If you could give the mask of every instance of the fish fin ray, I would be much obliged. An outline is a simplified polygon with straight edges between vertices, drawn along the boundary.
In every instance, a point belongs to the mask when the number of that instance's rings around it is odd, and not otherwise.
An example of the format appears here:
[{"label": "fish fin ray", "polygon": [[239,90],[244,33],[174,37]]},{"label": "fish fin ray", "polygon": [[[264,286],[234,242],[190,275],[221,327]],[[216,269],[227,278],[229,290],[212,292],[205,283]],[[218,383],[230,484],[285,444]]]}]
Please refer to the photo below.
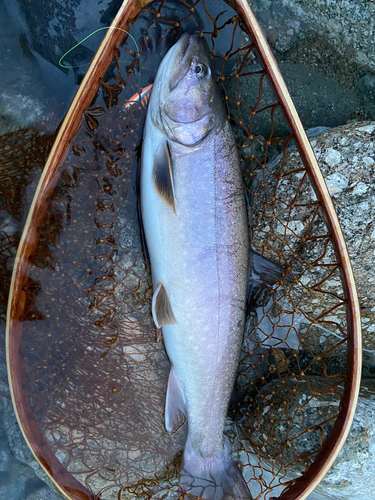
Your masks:
[{"label": "fish fin ray", "polygon": [[177,322],[172,309],[167,293],[162,283],[159,284],[153,296],[152,303],[152,313],[155,324],[157,328],[161,328],[163,326],[176,324]]},{"label": "fish fin ray", "polygon": [[[256,301],[263,298],[264,294],[262,292],[266,291],[277,282],[282,280],[284,276],[284,269],[279,265],[271,261],[262,255],[250,249],[250,260],[248,274],[248,280],[246,298],[247,310],[249,311]],[[289,272],[286,277],[287,281],[291,281],[293,278]]]},{"label": "fish fin ray", "polygon": [[154,161],[152,179],[154,187],[159,197],[176,213],[175,206],[175,200],[173,179],[173,175],[171,155],[168,144],[165,140],[154,155]]},{"label": "fish fin ray", "polygon": [[188,494],[208,500],[253,500],[253,497],[249,490],[248,486],[236,462],[232,461],[219,461],[215,464],[214,460],[206,460],[202,458],[190,461],[185,448],[183,463],[180,474],[179,483],[182,489]]},{"label": "fish fin ray", "polygon": [[173,432],[183,425],[186,419],[185,414],[186,412],[184,399],[179,380],[177,379],[172,366],[169,376],[167,392],[166,396],[165,415],[165,427],[168,432]]}]

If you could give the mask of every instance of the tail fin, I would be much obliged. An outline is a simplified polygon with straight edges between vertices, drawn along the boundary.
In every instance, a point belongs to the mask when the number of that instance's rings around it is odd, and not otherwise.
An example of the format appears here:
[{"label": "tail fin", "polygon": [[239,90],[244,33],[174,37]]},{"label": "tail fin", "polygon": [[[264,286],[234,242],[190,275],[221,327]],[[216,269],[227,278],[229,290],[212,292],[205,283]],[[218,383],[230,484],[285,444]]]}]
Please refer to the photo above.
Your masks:
[{"label": "tail fin", "polygon": [[186,461],[185,456],[180,474],[180,486],[186,493],[208,500],[254,500],[236,462],[219,460],[218,458],[200,459],[196,457],[192,460]]}]

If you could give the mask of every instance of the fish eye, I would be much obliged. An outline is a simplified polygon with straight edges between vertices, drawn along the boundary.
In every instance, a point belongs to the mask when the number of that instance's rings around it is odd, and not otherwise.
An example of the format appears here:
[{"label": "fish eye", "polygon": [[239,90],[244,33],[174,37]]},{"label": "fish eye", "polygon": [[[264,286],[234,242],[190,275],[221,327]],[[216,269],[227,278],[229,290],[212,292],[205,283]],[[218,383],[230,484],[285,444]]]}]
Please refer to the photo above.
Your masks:
[{"label": "fish eye", "polygon": [[196,75],[199,77],[203,76],[206,73],[205,68],[202,64],[197,64],[194,70]]}]

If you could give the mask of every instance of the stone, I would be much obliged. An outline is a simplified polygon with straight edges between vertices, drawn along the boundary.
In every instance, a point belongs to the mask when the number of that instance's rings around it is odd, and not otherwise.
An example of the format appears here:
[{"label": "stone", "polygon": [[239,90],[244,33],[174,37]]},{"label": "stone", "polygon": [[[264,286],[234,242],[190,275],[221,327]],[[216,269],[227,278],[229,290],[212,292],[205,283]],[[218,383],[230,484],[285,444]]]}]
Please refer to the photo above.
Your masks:
[{"label": "stone", "polygon": [[375,75],[365,75],[359,79],[357,85],[360,97],[365,107],[371,116],[372,119],[375,119]]},{"label": "stone", "polygon": [[63,498],[66,499],[63,495],[58,493],[53,487],[53,489],[45,486],[45,487],[40,488],[28,495],[25,499],[26,500],[59,500]]},{"label": "stone", "polygon": [[339,173],[335,173],[333,174],[332,174],[326,178],[326,183],[330,193],[332,197],[338,196],[343,190],[347,188],[349,182],[348,180],[343,174]]},{"label": "stone", "polygon": [[11,401],[7,401],[4,407],[4,411],[3,424],[5,432],[8,438],[9,445],[12,452],[17,459],[24,464],[29,465],[34,459],[32,453],[25,441],[22,434],[17,421],[13,408]]},{"label": "stone", "polygon": [[34,481],[40,480],[52,487],[52,481],[46,473],[35,459],[30,449],[23,436],[18,424],[11,401],[4,398],[2,398],[3,404],[3,424],[4,431],[7,437],[9,447],[13,456],[17,461],[18,464],[28,466],[25,469],[28,475],[32,477]]},{"label": "stone", "polygon": [[[333,422],[322,424],[329,419],[336,416],[340,400],[339,393],[343,391],[343,386],[338,386],[335,393],[323,391],[332,386],[333,382],[325,377],[310,376],[299,380],[291,376],[284,378],[285,382],[282,386],[278,378],[270,382],[259,393],[264,396],[258,400],[256,411],[250,407],[248,418],[244,420],[244,428],[251,431],[251,442],[255,445],[260,447],[266,456],[272,459],[272,463],[276,465],[276,469],[280,466],[285,467],[289,478],[298,477],[305,468],[304,457],[320,449],[320,438],[325,440],[333,428]],[[285,415],[293,416],[287,424]],[[268,441],[265,436],[272,436],[272,440]],[[279,453],[283,453],[280,461]]]},{"label": "stone", "polygon": [[[330,384],[325,377],[312,377],[308,381],[304,380],[298,382],[292,376],[287,379],[288,386],[296,388],[295,396],[290,397],[291,391],[286,385],[280,388],[279,380],[272,381],[260,391],[264,397],[257,411],[250,411],[242,430],[237,436],[239,443],[245,437],[248,429],[254,429],[252,433],[252,443],[262,446],[265,456],[274,456],[270,470],[278,470],[280,466],[278,454],[284,446],[282,467],[284,467],[287,475],[285,479],[292,479],[303,472],[303,465],[297,459],[311,453],[315,449],[319,449],[319,438],[325,439],[332,429],[334,422],[325,423],[316,430],[315,425],[319,422],[324,422],[336,415],[340,399],[339,392],[343,390],[343,385],[339,385],[335,394],[322,392]],[[351,500],[355,498],[371,498],[363,496],[363,484],[371,492],[375,487],[375,428],[374,424],[375,412],[375,379],[363,378],[361,384],[357,408],[348,437],[336,460],[322,481],[308,498],[308,500]],[[284,412],[282,400],[287,401],[288,415],[295,415],[289,425],[282,416]],[[275,439],[269,443],[265,437],[271,433]],[[301,435],[302,428],[311,430]],[[311,398],[312,392],[321,394]],[[293,448],[287,443],[293,441]],[[246,467],[243,472],[246,477],[247,472]],[[247,446],[242,442],[242,448]],[[266,465],[263,471],[268,471]],[[267,480],[266,474],[262,479]],[[254,489],[253,494],[258,494]],[[273,482],[277,486],[277,480]],[[272,421],[270,416],[272,411]]]},{"label": "stone", "polygon": [[[316,500],[336,498],[342,500],[369,498],[364,491],[364,484],[367,492],[374,491],[375,487],[375,428],[374,424],[375,414],[375,379],[362,378],[357,408],[348,437],[341,452],[321,483],[314,492]],[[309,500],[314,500],[315,497],[309,497]]]},{"label": "stone", "polygon": [[0,430],[0,498],[8,500],[21,500],[25,499],[26,489],[33,489],[35,485],[42,485],[41,481],[35,477],[33,472],[30,468],[16,460],[11,451],[4,435],[2,435]]},{"label": "stone", "polygon": [[[325,180],[332,197],[344,234],[352,264],[358,291],[362,315],[363,343],[365,350],[363,369],[366,376],[375,375],[375,286],[374,251],[375,229],[375,186],[374,175],[375,155],[374,151],[375,137],[375,122],[369,122],[361,123],[355,122],[325,132],[314,139],[312,144]],[[294,154],[295,149],[291,148],[287,152],[286,168],[297,168],[301,161],[299,155]],[[322,346],[329,341],[329,335],[322,332],[318,335]],[[344,324],[344,317],[332,315],[335,321]],[[331,280],[330,286],[335,287],[339,286],[339,281]],[[317,309],[321,307],[318,298],[316,303],[310,305]],[[303,210],[300,210],[299,220],[304,220]]]},{"label": "stone", "polygon": [[[24,31],[25,24],[20,13],[17,9],[17,2],[1,2],[0,7],[0,17],[2,21],[0,28],[0,37],[3,41],[0,60],[0,136],[11,131],[16,131],[28,126],[33,125],[45,130],[54,131],[62,117],[64,107],[62,103],[68,100],[74,91],[74,77],[70,78],[55,68],[43,71],[42,67],[43,61],[34,56],[28,48]],[[61,74],[57,80],[56,72]],[[7,10],[11,11],[11,16]]]},{"label": "stone", "polygon": [[[346,123],[356,111],[359,105],[359,100],[355,91],[345,88],[332,78],[325,75],[293,63],[281,62],[279,66],[302,122],[306,129],[318,127],[334,127]],[[259,75],[250,75],[239,78],[236,83],[234,78],[224,81],[229,95],[234,91],[233,86],[238,85],[240,93],[249,110],[255,105],[258,99],[259,87]],[[272,130],[271,121],[271,110],[263,112],[259,115],[254,116],[252,129],[256,135],[260,135],[266,138],[270,136]],[[290,131],[281,112],[278,108],[273,115],[274,129],[273,136],[278,137],[290,135]],[[276,102],[275,96],[267,80],[264,78],[262,98],[257,108],[260,109]],[[244,72],[252,72],[260,69],[257,64],[253,62],[244,68]],[[231,104],[231,113],[240,119],[237,106]]]},{"label": "stone", "polygon": [[332,56],[335,52],[347,61],[348,70],[358,65],[375,71],[375,48],[373,41],[375,34],[375,26],[371,21],[375,16],[375,6],[373,2],[364,2],[360,0],[345,0],[338,2],[333,2],[329,0],[284,0],[280,1],[259,0],[250,3],[269,41],[274,49],[280,53],[284,53],[291,50],[298,42],[308,39],[314,45],[319,37],[322,41],[321,50],[332,51],[328,56]]}]

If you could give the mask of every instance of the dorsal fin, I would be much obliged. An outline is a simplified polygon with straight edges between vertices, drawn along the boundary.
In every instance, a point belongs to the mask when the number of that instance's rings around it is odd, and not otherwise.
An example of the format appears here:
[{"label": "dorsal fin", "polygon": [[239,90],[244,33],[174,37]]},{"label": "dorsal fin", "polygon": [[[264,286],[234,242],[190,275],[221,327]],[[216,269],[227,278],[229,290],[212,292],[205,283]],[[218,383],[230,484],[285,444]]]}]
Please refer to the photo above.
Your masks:
[{"label": "dorsal fin", "polygon": [[170,150],[167,142],[164,142],[154,155],[154,161],[152,179],[155,189],[160,198],[176,213],[175,204],[172,164]]},{"label": "dorsal fin", "polygon": [[163,326],[176,324],[177,322],[172,309],[167,293],[162,283],[159,283],[157,288],[153,296],[152,305],[152,312],[153,318],[157,328],[161,328]]}]

